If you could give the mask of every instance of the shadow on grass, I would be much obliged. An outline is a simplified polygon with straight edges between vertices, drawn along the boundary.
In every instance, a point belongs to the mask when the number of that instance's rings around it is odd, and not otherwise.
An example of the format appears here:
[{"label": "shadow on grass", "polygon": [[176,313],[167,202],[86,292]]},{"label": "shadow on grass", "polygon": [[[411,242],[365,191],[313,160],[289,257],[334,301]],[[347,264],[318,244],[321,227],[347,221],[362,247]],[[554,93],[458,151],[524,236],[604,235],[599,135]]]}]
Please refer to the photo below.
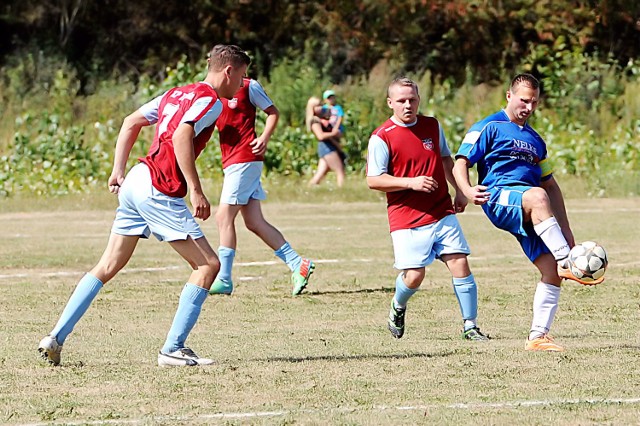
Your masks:
[{"label": "shadow on grass", "polygon": [[455,351],[444,351],[433,353],[423,353],[419,352],[392,354],[371,354],[349,355],[334,355],[318,356],[296,357],[274,357],[253,359],[252,361],[265,362],[283,362],[296,363],[310,361],[352,361],[381,359],[379,360],[390,359],[425,358],[442,358],[454,355],[458,352],[454,350]]},{"label": "shadow on grass", "polygon": [[388,287],[383,287],[372,289],[371,288],[365,289],[344,290],[326,291],[317,291],[315,290],[302,293],[302,295],[312,296],[325,295],[333,295],[356,294],[361,294],[384,293],[394,293],[396,288]]}]

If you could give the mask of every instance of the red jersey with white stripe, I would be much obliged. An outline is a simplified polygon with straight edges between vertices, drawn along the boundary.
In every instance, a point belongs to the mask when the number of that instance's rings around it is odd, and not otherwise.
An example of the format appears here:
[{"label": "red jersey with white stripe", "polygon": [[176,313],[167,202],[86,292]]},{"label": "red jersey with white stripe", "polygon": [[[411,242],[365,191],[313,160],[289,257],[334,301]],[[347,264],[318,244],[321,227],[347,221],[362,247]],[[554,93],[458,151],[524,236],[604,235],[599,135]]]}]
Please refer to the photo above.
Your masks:
[{"label": "red jersey with white stripe", "polygon": [[174,150],[173,137],[175,131],[181,123],[193,123],[195,134],[193,145],[196,158],[202,152],[212,135],[215,121],[220,113],[222,106],[215,91],[212,86],[204,82],[199,82],[171,89],[161,96],[144,105],[140,110],[150,123],[157,123],[154,139],[146,157],[138,159],[147,165],[150,171],[153,186],[165,195],[183,198],[187,193],[187,183],[178,165]]},{"label": "red jersey with white stripe", "polygon": [[241,87],[231,100],[221,99],[223,110],[216,123],[219,133],[222,162],[223,168],[239,163],[244,163],[264,160],[264,155],[257,155],[253,153],[250,145],[256,138],[255,122],[257,108],[264,110],[273,104],[262,87],[256,80],[245,78],[243,87]]},{"label": "red jersey with white stripe", "polygon": [[389,151],[389,160],[387,173],[392,176],[403,177],[432,176],[437,182],[439,187],[430,193],[411,190],[405,190],[386,193],[387,198],[389,223],[391,232],[401,229],[409,229],[430,224],[440,220],[454,211],[443,166],[440,144],[440,124],[435,118],[418,115],[415,125],[405,126],[399,125],[389,119],[372,133],[372,137],[377,136],[385,142]]}]

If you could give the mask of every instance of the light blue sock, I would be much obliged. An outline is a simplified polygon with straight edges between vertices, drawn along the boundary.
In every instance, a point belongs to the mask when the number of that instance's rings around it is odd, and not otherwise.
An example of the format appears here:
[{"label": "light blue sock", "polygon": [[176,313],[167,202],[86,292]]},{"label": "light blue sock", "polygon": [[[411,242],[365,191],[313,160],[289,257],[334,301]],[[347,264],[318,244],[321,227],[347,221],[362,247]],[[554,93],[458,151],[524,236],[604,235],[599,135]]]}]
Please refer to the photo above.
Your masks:
[{"label": "light blue sock", "polygon": [[396,308],[405,308],[408,301],[417,291],[417,289],[411,289],[406,286],[403,280],[404,273],[402,271],[397,277],[395,283],[395,291],[394,300]]},{"label": "light blue sock", "polygon": [[234,249],[222,246],[219,246],[218,250],[218,254],[220,262],[220,270],[216,278],[226,281],[224,282],[231,282],[232,268],[235,256],[236,250]]},{"label": "light blue sock", "polygon": [[292,272],[297,270],[301,264],[302,260],[301,256],[292,248],[288,242],[285,242],[284,245],[274,252],[276,256],[285,262]]},{"label": "light blue sock", "polygon": [[463,320],[475,320],[477,316],[478,299],[477,298],[477,288],[473,273],[468,276],[463,278],[453,278],[453,288],[459,304]]},{"label": "light blue sock", "polygon": [[203,304],[208,294],[208,290],[190,283],[186,283],[182,291],[179,302],[173,322],[162,350],[163,353],[169,353],[174,352],[185,347],[185,342],[190,332],[197,321]]},{"label": "light blue sock", "polygon": [[98,278],[88,273],[82,277],[68,301],[55,327],[50,334],[55,337],[58,343],[62,345],[77,323],[87,310],[98,293],[103,286],[103,283]]}]

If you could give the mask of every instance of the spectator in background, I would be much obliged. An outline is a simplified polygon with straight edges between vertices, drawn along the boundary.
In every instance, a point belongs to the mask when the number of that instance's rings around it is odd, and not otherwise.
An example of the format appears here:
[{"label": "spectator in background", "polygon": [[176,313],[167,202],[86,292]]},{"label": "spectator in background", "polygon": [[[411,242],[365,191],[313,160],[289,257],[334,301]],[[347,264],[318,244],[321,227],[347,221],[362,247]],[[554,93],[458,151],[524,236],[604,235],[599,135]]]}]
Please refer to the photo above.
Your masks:
[{"label": "spectator in background", "polygon": [[312,97],[307,101],[306,116],[306,128],[313,133],[318,141],[318,146],[317,150],[319,159],[316,172],[309,182],[309,185],[318,185],[330,170],[336,172],[337,184],[340,188],[343,185],[345,177],[345,172],[344,161],[346,157],[340,146],[339,138],[340,132],[339,127],[333,127],[330,123],[331,114],[329,108],[322,105],[320,100],[316,97]]},{"label": "spectator in background", "polygon": [[323,92],[323,97],[324,103],[329,109],[331,114],[329,122],[333,128],[338,128],[340,132],[337,139],[339,139],[343,136],[344,132],[344,111],[341,105],[340,106],[337,102],[336,96],[334,91],[329,89]]}]

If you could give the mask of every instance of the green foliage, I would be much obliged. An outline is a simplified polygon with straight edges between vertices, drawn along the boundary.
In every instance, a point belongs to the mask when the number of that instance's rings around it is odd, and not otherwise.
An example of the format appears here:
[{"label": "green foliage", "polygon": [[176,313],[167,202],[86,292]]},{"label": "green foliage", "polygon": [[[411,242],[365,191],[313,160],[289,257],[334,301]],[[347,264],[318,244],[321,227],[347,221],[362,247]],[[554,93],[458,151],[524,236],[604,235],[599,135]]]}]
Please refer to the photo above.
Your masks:
[{"label": "green foliage", "polygon": [[[91,94],[83,95],[81,82],[74,68],[64,61],[36,54],[14,59],[0,70],[2,125],[0,136],[0,197],[25,192],[54,194],[85,191],[97,184],[103,186],[111,169],[114,144],[122,118],[145,102],[171,87],[202,79],[204,70],[191,64],[186,57],[164,70],[164,78],[158,81],[142,74],[135,83],[114,77],[93,85]],[[598,55],[582,52],[562,36],[553,43],[533,46],[518,68],[539,75],[543,85],[543,104],[530,121],[547,142],[556,173],[579,177],[593,187],[604,188],[612,182],[637,179],[640,172],[640,63],[631,60],[622,64],[610,56],[603,60]],[[331,71],[326,67],[317,67],[311,54],[273,60],[271,76],[259,78],[281,113],[281,120],[269,144],[265,160],[265,173],[275,176],[309,176],[317,165],[316,140],[304,127],[305,106],[309,96],[319,96],[326,87],[334,89],[345,112],[346,132],[341,142],[348,157],[347,172],[362,177],[366,164],[366,149],[370,133],[391,114],[385,100],[387,83],[400,72],[407,72],[399,62],[382,60],[366,77],[350,78],[341,84],[331,84]],[[458,84],[454,78],[443,78],[429,71],[408,73],[419,85],[422,99],[421,112],[438,118],[443,125],[451,149],[455,152],[469,125],[504,106],[504,92],[510,75],[502,75],[505,87],[476,83],[472,67],[464,69],[464,83]],[[197,162],[203,178],[219,177],[221,173],[219,144],[216,134]],[[153,128],[146,128],[130,155],[130,164],[145,154],[153,135]],[[258,114],[258,132],[264,125],[265,114]],[[628,193],[640,193],[640,186],[631,184]],[[23,72],[30,78],[19,79]]]},{"label": "green foliage", "polygon": [[95,184],[105,184],[108,171],[104,166],[109,156],[99,138],[90,146],[84,126],[62,126],[59,116],[45,114],[37,118],[28,114],[17,119],[17,126],[20,130],[15,135],[11,154],[0,157],[0,194],[5,196],[18,192],[26,191],[33,194],[52,195],[85,191]]}]

